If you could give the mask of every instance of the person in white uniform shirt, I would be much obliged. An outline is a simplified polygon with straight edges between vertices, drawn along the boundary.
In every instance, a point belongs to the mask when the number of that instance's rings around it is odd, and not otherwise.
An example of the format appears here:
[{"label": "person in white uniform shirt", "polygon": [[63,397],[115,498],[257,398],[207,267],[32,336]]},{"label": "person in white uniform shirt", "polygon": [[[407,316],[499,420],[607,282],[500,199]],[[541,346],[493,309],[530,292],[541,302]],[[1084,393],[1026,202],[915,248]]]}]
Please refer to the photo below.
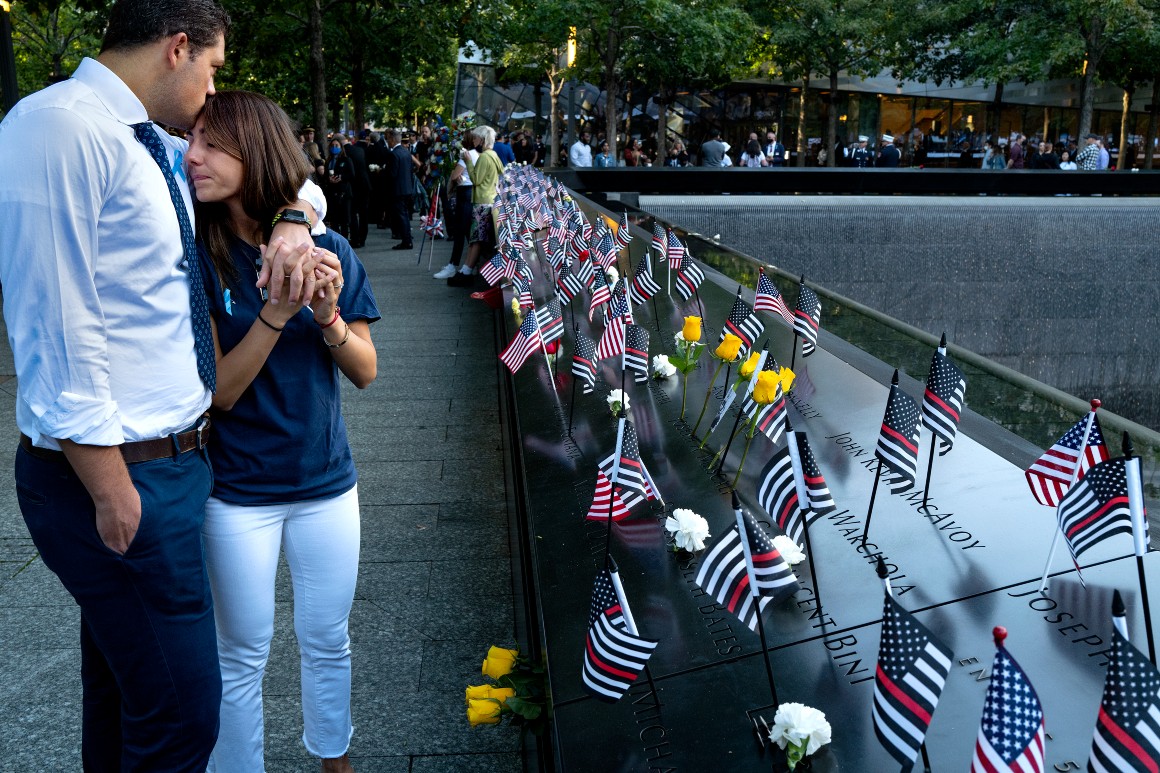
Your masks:
[{"label": "person in white uniform shirt", "polygon": [[[14,464],[19,505],[40,556],[81,607],[82,757],[86,771],[204,771],[217,734],[221,686],[210,594],[202,555],[201,526],[211,478],[204,448],[209,437],[204,415],[216,382],[212,350],[204,357],[208,316],[192,236],[190,195],[181,164],[187,145],[151,122],[188,129],[214,87],[214,73],[223,64],[229,16],[215,0],[118,0],[112,8],[100,56],[84,59],[72,78],[24,98],[0,124],[0,203],[6,217],[0,232],[0,273],[8,333],[18,377],[16,417],[22,436]],[[258,280],[283,304],[312,299],[317,275],[308,231],[315,210],[300,202],[300,210],[285,209]]]},{"label": "person in white uniform shirt", "polygon": [[590,134],[586,131],[581,133],[580,138],[569,148],[569,159],[572,166],[576,168],[585,168],[592,167],[592,151],[590,143]]}]

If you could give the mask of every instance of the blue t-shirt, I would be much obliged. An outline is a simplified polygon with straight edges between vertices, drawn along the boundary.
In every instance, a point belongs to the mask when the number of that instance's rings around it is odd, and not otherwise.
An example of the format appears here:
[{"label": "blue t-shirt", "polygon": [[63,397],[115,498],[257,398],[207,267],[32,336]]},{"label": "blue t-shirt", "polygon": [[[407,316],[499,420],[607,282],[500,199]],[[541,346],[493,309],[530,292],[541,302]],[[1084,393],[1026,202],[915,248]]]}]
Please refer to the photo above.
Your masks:
[{"label": "blue t-shirt", "polygon": [[[304,308],[288,322],[258,375],[229,411],[212,410],[212,438],[209,449],[214,476],[213,496],[229,503],[243,505],[280,504],[334,497],[352,488],[357,478],[341,412],[339,370],[310,311]],[[229,252],[239,278],[227,293],[202,244],[199,248],[210,306],[223,354],[233,350],[249,331],[264,303],[259,289],[255,287],[259,250],[237,239]],[[377,321],[380,316],[365,270],[346,240],[332,231],[314,238],[316,245],[335,253],[342,264],[343,284],[338,303],[344,321]]]},{"label": "blue t-shirt", "polygon": [[515,155],[513,150],[510,145],[504,142],[495,142],[493,145],[493,150],[500,159],[502,163],[505,167],[515,161]]}]

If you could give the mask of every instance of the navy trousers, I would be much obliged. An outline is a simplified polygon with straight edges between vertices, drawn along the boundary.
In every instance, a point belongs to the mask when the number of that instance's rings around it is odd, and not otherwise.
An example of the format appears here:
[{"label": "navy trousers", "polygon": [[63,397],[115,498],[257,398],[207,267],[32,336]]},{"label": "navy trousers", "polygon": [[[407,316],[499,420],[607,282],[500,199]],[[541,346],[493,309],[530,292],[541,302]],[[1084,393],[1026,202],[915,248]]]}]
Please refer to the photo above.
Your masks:
[{"label": "navy trousers", "polygon": [[141,525],[123,557],[106,547],[97,533],[92,499],[66,461],[37,457],[18,447],[15,465],[18,502],[30,533],[47,567],[55,573],[80,607],[83,698],[82,754],[85,772],[155,771],[203,773],[217,736],[221,689],[213,611],[200,534],[212,478],[204,449],[128,466],[142,501]]}]

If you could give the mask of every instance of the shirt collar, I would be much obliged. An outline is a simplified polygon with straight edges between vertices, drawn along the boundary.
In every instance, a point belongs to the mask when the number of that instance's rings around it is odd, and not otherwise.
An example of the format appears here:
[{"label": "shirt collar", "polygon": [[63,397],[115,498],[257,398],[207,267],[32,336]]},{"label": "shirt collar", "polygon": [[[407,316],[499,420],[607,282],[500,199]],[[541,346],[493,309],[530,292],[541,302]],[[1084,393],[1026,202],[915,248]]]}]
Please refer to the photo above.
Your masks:
[{"label": "shirt collar", "polygon": [[74,72],[72,77],[89,87],[114,118],[128,125],[144,122],[150,120],[144,105],[119,76],[95,59],[85,57]]}]

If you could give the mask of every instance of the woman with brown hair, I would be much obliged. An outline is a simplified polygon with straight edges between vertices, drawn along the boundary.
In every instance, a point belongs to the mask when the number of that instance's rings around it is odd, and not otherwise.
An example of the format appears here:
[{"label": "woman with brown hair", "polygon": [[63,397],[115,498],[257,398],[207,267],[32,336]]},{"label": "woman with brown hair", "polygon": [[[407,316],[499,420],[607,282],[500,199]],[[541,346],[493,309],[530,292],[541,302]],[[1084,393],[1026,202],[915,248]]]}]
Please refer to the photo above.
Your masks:
[{"label": "woman with brown hair", "polygon": [[275,103],[255,93],[224,91],[210,97],[190,134],[186,171],[195,195],[196,224],[217,354],[217,390],[213,399],[214,442],[209,452],[215,479],[203,528],[206,564],[214,597],[223,690],[220,734],[208,770],[218,772],[260,773],[264,768],[261,683],[273,633],[275,576],[280,550],[284,547],[293,583],[295,628],[300,650],[305,746],[327,773],[352,771],[346,753],[353,730],[350,713],[350,645],[347,623],[358,569],[359,521],[356,475],[339,404],[340,373],[362,389],[376,377],[376,355],[368,325],[380,317],[362,265],[344,238],[331,232],[315,237],[318,289],[307,305],[272,301],[254,284],[260,265],[258,245],[265,242],[279,207],[293,199],[310,169],[294,140],[289,119]]}]

